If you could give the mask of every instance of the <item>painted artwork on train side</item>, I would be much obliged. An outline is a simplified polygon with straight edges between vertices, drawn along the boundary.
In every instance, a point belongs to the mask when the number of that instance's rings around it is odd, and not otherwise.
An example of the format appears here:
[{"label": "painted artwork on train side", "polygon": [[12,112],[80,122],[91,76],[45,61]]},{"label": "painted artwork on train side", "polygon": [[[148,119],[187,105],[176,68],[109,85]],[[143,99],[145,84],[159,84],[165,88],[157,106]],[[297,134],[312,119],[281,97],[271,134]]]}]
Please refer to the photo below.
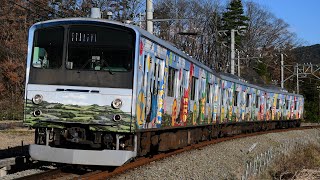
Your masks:
[{"label": "painted artwork on train side", "polygon": [[167,49],[145,38],[141,38],[138,63],[137,76],[137,89],[138,95],[136,101],[136,110],[134,114],[136,117],[136,124],[139,129],[184,126],[201,125],[215,123],[267,120],[279,120],[289,116],[299,116],[301,113],[292,109],[290,113],[285,108],[285,103],[287,96],[275,93],[267,93],[256,88],[219,79],[215,76]]},{"label": "painted artwork on train side", "polygon": [[210,98],[212,103],[207,102],[208,83],[212,85],[212,89],[217,93],[219,90],[218,85],[214,85],[219,83],[217,78],[211,74],[177,55],[145,38],[141,38],[137,78],[141,80],[137,82],[138,96],[136,103],[136,111],[135,113],[137,118],[136,123],[139,129],[148,128],[154,128],[206,124],[216,122],[219,114],[218,105],[218,95],[214,93]]}]

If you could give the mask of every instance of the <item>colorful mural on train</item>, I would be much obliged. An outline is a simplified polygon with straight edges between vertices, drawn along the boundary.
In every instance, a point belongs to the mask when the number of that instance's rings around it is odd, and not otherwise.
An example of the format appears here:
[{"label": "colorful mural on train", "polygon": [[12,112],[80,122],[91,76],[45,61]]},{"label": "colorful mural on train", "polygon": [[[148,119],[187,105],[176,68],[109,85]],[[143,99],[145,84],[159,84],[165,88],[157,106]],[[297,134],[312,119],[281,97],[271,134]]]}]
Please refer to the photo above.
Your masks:
[{"label": "colorful mural on train", "polygon": [[303,97],[278,93],[269,88],[262,88],[258,86],[252,85],[225,74],[213,74],[204,68],[190,62],[168,50],[145,38],[141,38],[140,45],[138,68],[138,82],[137,87],[139,92],[138,94],[136,112],[136,124],[138,129],[157,128],[165,127],[203,125],[205,124],[250,121],[274,120],[287,119],[300,119],[303,112]]}]

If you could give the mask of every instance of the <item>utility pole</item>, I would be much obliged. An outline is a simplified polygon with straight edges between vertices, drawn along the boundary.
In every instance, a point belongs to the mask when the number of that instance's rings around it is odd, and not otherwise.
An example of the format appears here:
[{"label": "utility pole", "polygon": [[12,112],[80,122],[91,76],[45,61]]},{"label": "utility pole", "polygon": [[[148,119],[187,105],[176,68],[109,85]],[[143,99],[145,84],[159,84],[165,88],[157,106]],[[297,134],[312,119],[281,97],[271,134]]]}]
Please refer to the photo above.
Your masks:
[{"label": "utility pole", "polygon": [[153,33],[153,20],[152,22],[153,18],[153,0],[146,0],[146,17],[147,27],[147,31],[151,33],[152,35]]},{"label": "utility pole", "polygon": [[234,75],[235,71],[235,66],[234,68],[235,64],[235,30],[233,29],[231,29],[231,74]]},{"label": "utility pole", "polygon": [[281,87],[283,90],[284,86],[284,56],[282,52],[281,54]]},{"label": "utility pole", "polygon": [[297,91],[297,94],[299,94],[299,66],[297,63],[296,68],[297,82],[297,89],[296,87]]},{"label": "utility pole", "polygon": [[240,53],[238,49],[237,53],[238,67],[238,77],[240,77]]}]

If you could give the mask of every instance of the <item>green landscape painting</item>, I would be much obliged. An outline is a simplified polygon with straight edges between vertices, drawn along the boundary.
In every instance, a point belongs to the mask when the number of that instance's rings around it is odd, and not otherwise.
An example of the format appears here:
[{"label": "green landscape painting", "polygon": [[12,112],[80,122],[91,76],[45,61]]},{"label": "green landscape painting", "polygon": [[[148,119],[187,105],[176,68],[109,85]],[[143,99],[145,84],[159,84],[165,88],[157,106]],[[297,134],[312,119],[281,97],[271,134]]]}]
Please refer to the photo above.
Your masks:
[{"label": "green landscape painting", "polygon": [[[25,106],[25,124],[33,127],[38,126],[55,127],[59,127],[63,128],[65,123],[75,123],[90,124],[90,129],[94,131],[102,131],[125,132],[130,132],[134,127],[134,123],[131,122],[132,116],[128,113],[126,113],[118,109],[114,109],[108,105],[104,106],[100,106],[96,104],[90,105],[73,105],[57,103],[51,103],[44,101],[40,105],[35,105],[32,101],[28,99]],[[122,119],[119,121],[114,121],[113,118],[114,115],[121,115]],[[35,116],[34,113],[35,110],[39,110],[43,113],[39,116]]]}]

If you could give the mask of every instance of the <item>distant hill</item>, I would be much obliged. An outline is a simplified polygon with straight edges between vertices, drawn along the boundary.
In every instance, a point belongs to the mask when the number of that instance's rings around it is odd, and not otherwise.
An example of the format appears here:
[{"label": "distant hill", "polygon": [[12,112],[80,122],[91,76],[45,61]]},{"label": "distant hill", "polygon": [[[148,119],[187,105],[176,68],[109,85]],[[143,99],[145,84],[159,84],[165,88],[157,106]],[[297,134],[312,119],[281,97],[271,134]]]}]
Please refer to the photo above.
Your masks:
[{"label": "distant hill", "polygon": [[314,44],[316,45],[308,46],[299,47],[293,50],[296,57],[296,61],[299,63],[310,63],[310,62],[314,64],[320,64],[320,44]]}]

